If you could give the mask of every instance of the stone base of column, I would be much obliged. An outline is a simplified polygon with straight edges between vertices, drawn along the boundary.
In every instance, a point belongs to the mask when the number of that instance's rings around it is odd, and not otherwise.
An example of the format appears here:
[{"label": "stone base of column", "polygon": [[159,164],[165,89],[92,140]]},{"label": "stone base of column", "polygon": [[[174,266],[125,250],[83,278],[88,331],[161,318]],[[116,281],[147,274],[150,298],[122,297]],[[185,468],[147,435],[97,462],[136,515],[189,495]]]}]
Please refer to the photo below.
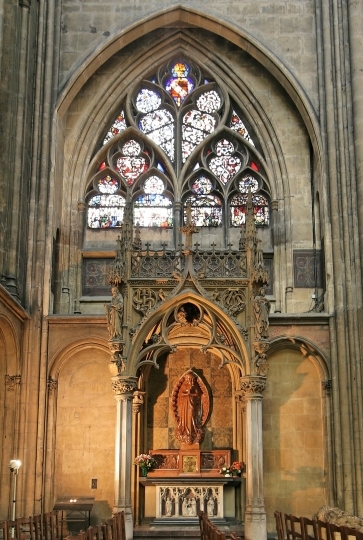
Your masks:
[{"label": "stone base of column", "polygon": [[267,535],[266,514],[264,510],[258,509],[253,510],[246,510],[245,515],[244,528],[245,536],[245,540],[267,540]]}]

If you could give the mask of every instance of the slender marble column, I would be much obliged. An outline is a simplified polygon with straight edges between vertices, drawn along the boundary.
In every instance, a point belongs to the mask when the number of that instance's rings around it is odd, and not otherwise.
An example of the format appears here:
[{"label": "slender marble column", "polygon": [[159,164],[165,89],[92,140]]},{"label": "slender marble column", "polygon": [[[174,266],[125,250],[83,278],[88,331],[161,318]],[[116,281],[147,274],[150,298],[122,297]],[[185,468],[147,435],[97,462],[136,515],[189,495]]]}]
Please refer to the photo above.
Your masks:
[{"label": "slender marble column", "polygon": [[118,375],[112,378],[112,388],[115,393],[117,404],[115,452],[115,474],[114,479],[115,491],[114,512],[124,511],[125,515],[126,540],[132,540],[133,536],[133,523],[131,501],[131,473],[132,463],[131,459],[132,451],[132,414],[133,394],[137,387],[137,378]]},{"label": "slender marble column", "polygon": [[266,540],[267,536],[266,521],[266,513],[264,504],[263,483],[263,455],[262,432],[262,393],[266,385],[266,378],[257,376],[248,376],[240,378],[240,387],[246,406],[245,418],[246,420],[246,450],[247,456],[246,468],[246,498],[245,521],[245,536],[246,540]]}]

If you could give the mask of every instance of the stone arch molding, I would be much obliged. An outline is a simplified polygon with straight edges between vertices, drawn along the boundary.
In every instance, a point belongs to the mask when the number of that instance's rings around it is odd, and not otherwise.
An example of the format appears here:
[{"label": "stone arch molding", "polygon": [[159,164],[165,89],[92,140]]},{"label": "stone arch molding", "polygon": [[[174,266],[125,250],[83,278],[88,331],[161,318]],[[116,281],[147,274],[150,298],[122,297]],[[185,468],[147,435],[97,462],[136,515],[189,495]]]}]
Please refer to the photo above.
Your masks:
[{"label": "stone arch molding", "polygon": [[82,340],[75,340],[58,349],[58,350],[50,360],[49,364],[48,377],[54,381],[58,381],[63,365],[70,359],[79,352],[86,349],[104,351],[109,357],[109,349],[106,341],[98,338],[94,338],[90,341]]},{"label": "stone arch molding", "polygon": [[0,334],[3,340],[5,347],[5,365],[8,375],[17,375],[20,369],[20,346],[16,331],[12,321],[2,314],[0,317]]},{"label": "stone arch molding", "polygon": [[71,74],[65,82],[56,107],[56,115],[60,120],[66,113],[70,104],[86,82],[91,78],[95,71],[115,54],[141,36],[163,27],[177,27],[188,26],[201,28],[224,38],[248,53],[261,64],[275,77],[288,93],[299,111],[308,131],[317,156],[322,156],[322,144],[317,116],[312,104],[302,86],[283,61],[266,46],[244,29],[240,28],[224,20],[185,6],[177,5],[161,11],[156,12],[141,20],[135,22],[112,37],[104,44],[97,47],[93,54],[88,55],[78,66],[73,69]]},{"label": "stone arch molding", "polygon": [[[139,367],[145,364],[151,364],[158,368],[158,357],[165,352],[173,352],[178,346],[188,346],[199,347],[202,352],[213,351],[221,360],[221,367],[227,364],[239,371],[241,377],[250,372],[250,361],[247,349],[240,332],[235,323],[216,305],[206,298],[189,291],[185,292],[166,302],[147,317],[141,324],[133,340],[132,346],[127,359],[127,374],[135,377]],[[199,311],[194,320],[185,321],[177,316],[185,304],[193,304]],[[176,327],[178,327],[178,335],[173,335]],[[192,331],[193,327],[198,327],[198,333]]]},{"label": "stone arch molding", "polygon": [[290,348],[290,349],[299,350],[303,356],[311,360],[317,369],[321,382],[329,381],[331,377],[328,359],[321,349],[313,342],[303,337],[297,336],[289,336],[285,335],[271,340],[267,356],[269,357],[276,352]]}]

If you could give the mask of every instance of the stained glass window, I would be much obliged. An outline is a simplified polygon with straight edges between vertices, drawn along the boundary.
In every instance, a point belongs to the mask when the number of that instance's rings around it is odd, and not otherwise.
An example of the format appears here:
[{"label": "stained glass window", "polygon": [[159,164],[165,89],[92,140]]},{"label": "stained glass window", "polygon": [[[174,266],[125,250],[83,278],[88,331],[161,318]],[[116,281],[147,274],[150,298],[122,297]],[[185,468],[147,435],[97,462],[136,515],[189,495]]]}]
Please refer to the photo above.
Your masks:
[{"label": "stained glass window", "polygon": [[188,204],[191,208],[191,216],[193,225],[203,227],[217,227],[222,225],[222,210],[221,201],[216,195],[203,195],[201,196],[191,196],[185,201],[184,208],[184,223],[186,220],[185,208]]},{"label": "stained glass window", "polygon": [[98,180],[97,186],[100,193],[107,194],[112,194],[116,192],[119,186],[118,185],[118,181],[114,178],[112,178],[112,177],[108,175]]},{"label": "stained glass window", "polygon": [[173,226],[173,216],[172,203],[170,199],[159,194],[146,194],[137,198],[134,204],[134,224],[143,227],[156,227],[169,228]]},{"label": "stained glass window", "polygon": [[147,88],[142,88],[139,92],[136,98],[136,106],[139,111],[144,113],[148,113],[157,110],[161,104],[161,96],[156,92]]},{"label": "stained glass window", "polygon": [[144,192],[147,194],[162,194],[164,190],[164,184],[163,182],[159,177],[155,176],[151,176],[145,181],[144,186]]},{"label": "stained glass window", "polygon": [[[90,185],[99,192],[89,202],[88,225],[93,228],[105,228],[118,227],[122,223],[125,201],[118,193],[127,192],[127,197],[133,199],[134,224],[139,223],[141,227],[173,227],[173,204],[169,196],[175,181],[186,188],[182,196],[191,206],[194,225],[201,227],[216,227],[229,222],[231,226],[239,226],[245,219],[247,191],[252,191],[256,225],[269,225],[269,207],[267,198],[259,192],[263,184],[259,174],[264,175],[263,159],[257,156],[251,146],[243,143],[241,136],[254,147],[253,134],[233,101],[226,124],[226,134],[209,140],[208,146],[202,148],[203,141],[214,133],[227,112],[225,106],[229,99],[208,73],[204,73],[194,62],[182,58],[158,68],[136,92],[127,96],[124,106],[105,136],[104,144],[127,129],[131,125],[137,126],[140,135],[124,140],[126,134],[118,137],[113,147],[100,153],[97,167]],[[225,203],[219,194],[223,192],[230,202],[228,215],[222,214]],[[194,151],[195,159],[185,170],[183,166]],[[147,137],[154,142],[147,151],[144,141]],[[240,192],[230,199],[230,191],[236,189]],[[171,163],[166,164],[161,151],[168,157]],[[174,168],[175,175],[170,173],[170,167]]]},{"label": "stained glass window", "polygon": [[235,111],[233,111],[229,127],[238,133],[245,138],[248,142],[254,146],[256,146],[255,145],[245,125],[239,116]]},{"label": "stained glass window", "polygon": [[254,193],[258,190],[259,186],[258,182],[254,177],[250,175],[245,175],[238,185],[238,188],[241,193],[247,193],[250,189],[252,193]]},{"label": "stained glass window", "polygon": [[242,164],[240,158],[237,156],[233,156],[232,154],[234,150],[234,145],[226,139],[221,139],[216,145],[216,152],[217,156],[211,159],[209,163],[209,167],[212,172],[225,184],[231,179],[235,176],[240,169]]},{"label": "stained glass window", "polygon": [[216,119],[209,114],[196,110],[191,110],[186,113],[183,118],[182,135],[182,159],[184,163],[188,157],[197,145],[201,143],[206,136],[213,132],[216,126]]},{"label": "stained glass window", "polygon": [[121,227],[124,212],[125,200],[122,196],[102,194],[92,197],[88,204],[88,226],[93,229]]},{"label": "stained glass window", "polygon": [[126,180],[127,184],[131,186],[137,179],[142,174],[148,170],[149,164],[147,160],[142,156],[137,157],[141,150],[141,145],[134,140],[129,140],[120,148],[124,156],[117,159],[116,167],[121,176]]},{"label": "stained glass window", "polygon": [[209,178],[203,175],[202,175],[192,181],[191,189],[195,194],[199,195],[203,195],[208,194],[212,191],[213,187],[212,183]]},{"label": "stained glass window", "polygon": [[159,146],[160,146],[173,162],[175,158],[174,153],[174,118],[168,110],[164,109],[161,109],[147,114],[139,121],[139,127],[141,131],[147,135]]},{"label": "stained glass window", "polygon": [[[246,220],[247,194],[236,194],[231,200],[230,205],[230,218],[231,226],[239,226],[245,223]],[[252,199],[255,221],[256,225],[269,225],[269,209],[267,200],[264,196],[255,194]]]},{"label": "stained glass window", "polygon": [[103,142],[104,145],[111,139],[123,131],[127,128],[124,111],[122,110],[113,123],[106,135]]},{"label": "stained glass window", "polygon": [[165,89],[171,96],[178,106],[180,106],[190,92],[192,92],[194,88],[194,84],[192,80],[188,75],[190,70],[188,65],[183,62],[179,62],[173,66],[172,70],[171,70],[173,77],[167,80],[165,84]]},{"label": "stained glass window", "polygon": [[200,95],[196,102],[199,110],[208,113],[212,113],[217,111],[221,106],[221,99],[219,95],[215,90],[211,90]]}]

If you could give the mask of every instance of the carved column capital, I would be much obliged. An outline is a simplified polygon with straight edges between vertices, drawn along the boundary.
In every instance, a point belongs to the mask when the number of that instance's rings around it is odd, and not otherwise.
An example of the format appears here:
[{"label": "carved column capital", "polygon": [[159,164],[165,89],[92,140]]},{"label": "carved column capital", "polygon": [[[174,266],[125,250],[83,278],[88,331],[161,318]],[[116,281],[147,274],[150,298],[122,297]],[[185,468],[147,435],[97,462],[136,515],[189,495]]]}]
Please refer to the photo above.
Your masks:
[{"label": "carved column capital", "polygon": [[86,208],[86,203],[83,201],[78,201],[77,204],[77,208],[78,212],[84,212]]},{"label": "carved column capital", "polygon": [[271,211],[278,211],[279,203],[279,201],[275,199],[271,201]]},{"label": "carved column capital", "polygon": [[255,398],[260,399],[262,398],[262,393],[266,386],[266,377],[256,376],[246,376],[240,378],[240,390],[244,400],[251,399]]},{"label": "carved column capital", "polygon": [[7,391],[15,391],[16,386],[20,386],[21,379],[21,375],[17,375],[11,376],[7,374],[5,376],[5,386]]},{"label": "carved column capital", "polygon": [[112,384],[111,382],[112,389],[115,394],[116,399],[120,399],[131,400],[133,396],[134,391],[137,390],[137,377],[128,377],[117,375],[112,378]]},{"label": "carved column capital", "polygon": [[139,414],[142,406],[144,403],[144,396],[146,392],[138,390],[135,390],[133,394],[133,400],[132,409],[134,414]]},{"label": "carved column capital", "polygon": [[19,0],[19,6],[22,7],[29,9],[31,4],[31,1],[29,0]]},{"label": "carved column capital", "polygon": [[330,396],[331,395],[332,387],[332,379],[328,379],[323,381],[322,382],[322,386],[325,392],[326,396]]},{"label": "carved column capital", "polygon": [[50,377],[48,377],[47,382],[48,394],[51,395],[57,390],[58,385],[58,381],[55,380]]}]

